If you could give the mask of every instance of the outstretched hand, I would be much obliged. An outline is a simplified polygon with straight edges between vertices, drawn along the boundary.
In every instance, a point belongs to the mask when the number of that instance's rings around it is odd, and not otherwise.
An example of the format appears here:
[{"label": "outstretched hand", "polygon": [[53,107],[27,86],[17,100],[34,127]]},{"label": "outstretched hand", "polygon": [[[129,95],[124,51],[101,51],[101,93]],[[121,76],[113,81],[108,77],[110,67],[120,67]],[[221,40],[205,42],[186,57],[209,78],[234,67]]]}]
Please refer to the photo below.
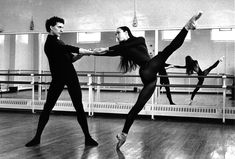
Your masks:
[{"label": "outstretched hand", "polygon": [[94,51],[94,54],[99,54],[97,55],[101,54],[105,54],[108,50],[108,48],[96,48],[92,51]]},{"label": "outstretched hand", "polygon": [[94,51],[90,49],[86,49],[80,48],[79,51],[80,54],[85,55],[89,55],[87,56],[94,54]]}]

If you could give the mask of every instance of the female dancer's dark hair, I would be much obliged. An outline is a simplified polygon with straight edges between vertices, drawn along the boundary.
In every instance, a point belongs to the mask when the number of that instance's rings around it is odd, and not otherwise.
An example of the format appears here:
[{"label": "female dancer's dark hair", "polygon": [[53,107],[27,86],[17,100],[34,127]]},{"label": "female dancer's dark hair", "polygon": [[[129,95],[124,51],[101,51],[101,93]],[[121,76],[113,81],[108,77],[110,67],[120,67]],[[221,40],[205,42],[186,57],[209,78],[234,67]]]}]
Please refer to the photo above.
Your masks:
[{"label": "female dancer's dark hair", "polygon": [[[123,73],[131,72],[131,71],[136,69],[137,68],[137,64],[132,60],[130,58],[121,56],[120,58],[121,58],[119,66],[120,70],[124,72]],[[118,27],[125,32],[127,32],[130,39],[133,39],[137,37],[133,36],[132,32],[130,30],[127,26],[121,26],[123,27]],[[124,43],[122,42],[121,42],[119,43]]]},{"label": "female dancer's dark hair", "polygon": [[124,72],[130,71],[134,69],[137,65],[140,67],[139,72],[140,77],[144,85],[138,97],[137,101],[128,114],[121,134],[118,134],[117,137],[118,141],[117,148],[119,148],[123,145],[126,140],[126,137],[128,133],[130,128],[134,121],[136,117],[150,98],[155,90],[157,78],[156,79],[156,74],[160,72],[164,66],[166,61],[170,55],[182,45],[187,34],[189,30],[195,30],[195,21],[201,17],[202,13],[199,13],[191,18],[185,26],[167,47],[162,51],[158,53],[155,57],[151,58],[148,52],[144,37],[134,37],[131,33],[130,29],[127,27],[121,27],[117,28],[116,35],[117,40],[119,41],[119,45],[114,46],[106,48],[95,49],[96,55],[101,56],[121,56],[122,58],[120,65]]},{"label": "female dancer's dark hair", "polygon": [[197,63],[196,65],[197,61],[193,60],[191,56],[187,56],[185,57],[186,67],[186,73],[189,75],[193,74],[194,68],[195,66],[196,68]]}]

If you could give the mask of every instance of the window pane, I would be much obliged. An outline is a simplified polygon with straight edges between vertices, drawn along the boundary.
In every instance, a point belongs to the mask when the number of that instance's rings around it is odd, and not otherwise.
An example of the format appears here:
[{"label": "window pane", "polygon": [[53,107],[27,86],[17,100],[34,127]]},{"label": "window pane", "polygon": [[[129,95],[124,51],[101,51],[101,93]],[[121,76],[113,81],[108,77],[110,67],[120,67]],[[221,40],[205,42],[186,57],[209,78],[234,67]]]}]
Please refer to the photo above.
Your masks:
[{"label": "window pane", "polygon": [[28,44],[28,35],[27,34],[23,34],[21,35],[16,35],[16,42],[27,44]]},{"label": "window pane", "polygon": [[145,37],[145,31],[132,31],[132,34],[136,37]]},{"label": "window pane", "polygon": [[100,32],[90,33],[84,32],[86,33],[77,33],[77,43],[93,43],[100,42],[101,40],[101,34]]},{"label": "window pane", "polygon": [[211,32],[211,40],[220,41],[234,41],[235,39],[235,29],[229,28],[227,29],[212,29]]},{"label": "window pane", "polygon": [[0,35],[0,44],[4,44],[5,35]]}]

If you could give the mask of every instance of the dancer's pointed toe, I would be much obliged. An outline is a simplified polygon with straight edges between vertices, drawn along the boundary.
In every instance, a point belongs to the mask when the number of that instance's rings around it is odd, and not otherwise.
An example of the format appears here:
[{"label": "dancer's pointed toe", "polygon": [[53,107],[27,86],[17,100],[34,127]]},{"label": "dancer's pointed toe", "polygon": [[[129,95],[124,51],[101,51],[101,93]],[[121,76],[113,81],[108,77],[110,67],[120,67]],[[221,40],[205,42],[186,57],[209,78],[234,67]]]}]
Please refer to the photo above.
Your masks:
[{"label": "dancer's pointed toe", "polygon": [[125,143],[127,136],[127,134],[121,133],[122,134],[118,134],[116,137],[118,141],[118,142],[116,146],[117,149],[121,149],[119,148]]},{"label": "dancer's pointed toe", "polygon": [[197,25],[196,22],[202,15],[204,13],[201,11],[199,11],[198,14],[195,15],[186,23],[185,28],[188,30],[195,30]]}]

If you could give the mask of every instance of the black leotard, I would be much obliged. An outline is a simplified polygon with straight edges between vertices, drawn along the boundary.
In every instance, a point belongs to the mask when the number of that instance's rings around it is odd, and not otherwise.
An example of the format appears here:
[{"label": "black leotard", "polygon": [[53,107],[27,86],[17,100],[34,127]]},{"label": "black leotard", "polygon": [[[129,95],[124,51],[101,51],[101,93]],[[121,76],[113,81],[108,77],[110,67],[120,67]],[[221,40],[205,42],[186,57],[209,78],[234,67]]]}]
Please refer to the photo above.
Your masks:
[{"label": "black leotard", "polygon": [[128,114],[126,120],[123,130],[124,133],[128,133],[128,132],[136,117],[150,98],[152,95],[155,89],[156,81],[157,81],[156,74],[163,68],[166,61],[171,54],[182,45],[186,36],[188,32],[184,27],[180,32],[175,38],[166,48],[151,59],[148,53],[144,38],[142,37],[134,38],[130,38],[126,41],[123,42],[118,45],[117,45],[110,47],[108,52],[102,55],[103,56],[122,56],[127,58],[133,60],[133,62],[139,65],[140,67],[139,71],[140,77],[144,85],[143,89],[141,91],[137,100],[137,101]]}]

